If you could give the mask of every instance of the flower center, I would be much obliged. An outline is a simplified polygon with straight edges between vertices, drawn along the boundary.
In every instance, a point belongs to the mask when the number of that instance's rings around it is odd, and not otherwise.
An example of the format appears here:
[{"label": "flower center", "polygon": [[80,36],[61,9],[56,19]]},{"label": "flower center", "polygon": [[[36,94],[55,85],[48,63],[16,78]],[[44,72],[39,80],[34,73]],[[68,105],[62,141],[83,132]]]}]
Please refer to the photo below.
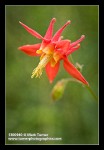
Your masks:
[{"label": "flower center", "polygon": [[37,79],[38,76],[39,77],[39,79],[42,74],[43,68],[45,67],[52,57],[52,54],[48,54],[50,55],[45,55],[41,60],[36,68],[33,70],[31,78],[33,78],[35,75]]}]

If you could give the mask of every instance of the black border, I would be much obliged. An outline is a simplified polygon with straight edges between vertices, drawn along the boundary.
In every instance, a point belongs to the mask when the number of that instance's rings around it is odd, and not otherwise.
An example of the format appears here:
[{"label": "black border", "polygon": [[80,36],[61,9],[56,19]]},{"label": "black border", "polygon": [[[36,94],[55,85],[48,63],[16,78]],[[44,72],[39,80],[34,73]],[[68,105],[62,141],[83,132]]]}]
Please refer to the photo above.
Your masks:
[{"label": "black border", "polygon": [[[8,5],[55,5],[57,4],[47,4],[47,2],[43,4],[35,4],[35,2],[31,4],[28,4],[31,2],[29,1],[24,1],[24,3],[22,4],[19,3],[19,1],[15,1],[13,2],[9,0],[10,1],[6,1],[0,4],[0,16],[1,20],[0,23],[1,33],[4,35],[1,35],[1,40],[0,38],[1,44],[1,50],[2,54],[0,56],[1,56],[0,60],[1,76],[2,81],[1,90],[3,90],[4,92],[1,91],[1,94],[2,96],[0,101],[2,102],[0,110],[2,111],[1,113],[2,119],[0,124],[1,134],[1,138],[0,140],[2,144],[0,144],[0,145],[8,147],[8,145],[5,145],[5,97],[6,93],[5,88],[5,54],[5,20],[5,6]],[[104,43],[100,41],[102,40],[104,40],[104,37],[102,37],[104,35],[103,32],[104,28],[103,21],[104,23],[103,19],[104,21],[103,13],[104,15],[103,8],[103,1],[101,0],[97,0],[93,2],[90,0],[90,4],[87,0],[86,4],[82,4],[82,1],[80,0],[78,1],[77,1],[73,4],[73,1],[69,1],[69,4],[65,4],[66,1],[61,2],[58,4],[56,5],[97,5],[99,6],[99,80],[101,79],[101,81],[104,77],[100,78],[100,68],[103,68],[103,66],[102,66],[104,63],[100,57],[101,56],[103,56],[104,55],[100,53],[102,52],[103,54],[104,49],[102,45],[100,44]],[[86,149],[90,150],[95,149],[93,150],[101,148],[102,150],[103,144],[103,137],[102,132],[104,125],[102,119],[103,121],[103,112],[102,114],[103,106],[103,95],[101,100],[99,103],[99,137],[99,144],[97,145],[55,145],[58,146],[66,146],[70,147],[68,149]],[[100,81],[99,82],[99,101],[100,99],[100,92],[104,93],[102,90],[103,90],[103,85],[100,91]],[[3,46],[3,40],[4,42],[4,49]],[[34,145],[37,146],[39,145]],[[62,3],[64,2],[64,4]],[[103,27],[101,27],[102,25]],[[101,36],[101,40],[100,39]],[[101,45],[101,49],[100,47]],[[103,74],[102,72],[101,74]],[[43,146],[45,146],[44,144]],[[15,4],[16,3],[18,4]]]}]

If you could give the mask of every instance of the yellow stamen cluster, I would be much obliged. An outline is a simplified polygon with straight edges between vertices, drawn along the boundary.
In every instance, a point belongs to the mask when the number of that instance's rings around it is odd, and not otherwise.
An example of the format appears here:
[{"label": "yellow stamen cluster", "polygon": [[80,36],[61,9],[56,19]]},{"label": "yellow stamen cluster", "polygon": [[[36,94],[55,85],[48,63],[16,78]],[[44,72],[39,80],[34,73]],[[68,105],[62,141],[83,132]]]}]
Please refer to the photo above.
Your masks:
[{"label": "yellow stamen cluster", "polygon": [[51,63],[51,67],[54,67],[58,61],[59,61],[60,57],[59,53],[55,52],[54,51],[54,45],[50,44],[48,45],[44,48],[43,47],[43,50],[41,46],[40,49],[36,51],[36,53],[42,55],[40,57],[40,61],[37,67],[33,70],[31,78],[33,78],[35,75],[37,79],[38,76],[39,77],[39,79],[42,74],[43,69],[48,63],[49,61]]},{"label": "yellow stamen cluster", "polygon": [[35,76],[40,78],[40,77],[42,74],[43,68],[45,67],[52,57],[52,55],[45,55],[40,61],[37,67],[33,70],[31,78],[33,78]]}]

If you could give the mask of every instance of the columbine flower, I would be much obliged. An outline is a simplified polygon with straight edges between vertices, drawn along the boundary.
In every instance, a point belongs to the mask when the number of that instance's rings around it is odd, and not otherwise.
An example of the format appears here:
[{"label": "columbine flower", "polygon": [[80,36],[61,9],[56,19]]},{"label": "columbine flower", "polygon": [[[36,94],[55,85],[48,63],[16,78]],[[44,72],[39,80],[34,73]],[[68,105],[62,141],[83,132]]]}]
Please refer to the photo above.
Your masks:
[{"label": "columbine flower", "polygon": [[46,33],[44,37],[43,37],[38,33],[34,30],[30,28],[21,22],[19,22],[28,32],[37,38],[42,40],[42,43],[35,44],[31,45],[26,45],[19,47],[19,50],[21,50],[27,54],[31,56],[40,56],[40,61],[37,67],[33,70],[31,78],[35,77],[33,76],[40,77],[42,74],[42,72],[45,67],[46,71],[46,72],[49,79],[50,83],[53,81],[57,74],[59,69],[60,61],[63,60],[63,64],[66,71],[72,76],[80,81],[85,84],[89,84],[88,83],[82,75],[67,58],[68,56],[69,55],[80,47],[80,44],[79,44],[85,37],[84,35],[80,36],[82,37],[76,41],[71,43],[71,41],[66,39],[67,40],[62,40],[62,38],[61,34],[65,27],[71,23],[71,21],[67,21],[55,34],[52,38],[53,26],[56,20],[54,17],[51,21]]}]

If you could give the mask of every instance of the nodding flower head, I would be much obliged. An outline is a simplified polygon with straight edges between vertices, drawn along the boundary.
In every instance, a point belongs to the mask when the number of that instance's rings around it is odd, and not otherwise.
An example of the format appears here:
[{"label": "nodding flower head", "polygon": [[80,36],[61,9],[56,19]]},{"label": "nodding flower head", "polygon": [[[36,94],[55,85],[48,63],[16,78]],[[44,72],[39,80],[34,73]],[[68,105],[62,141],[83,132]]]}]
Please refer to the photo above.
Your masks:
[{"label": "nodding flower head", "polygon": [[30,45],[24,45],[18,48],[27,54],[31,56],[38,56],[40,57],[40,61],[36,68],[33,70],[31,78],[36,77],[40,77],[42,74],[44,67],[46,70],[46,72],[50,82],[51,84],[58,72],[61,60],[63,61],[63,65],[66,71],[72,76],[80,81],[85,84],[89,84],[88,83],[82,75],[72,63],[68,60],[68,56],[80,47],[80,42],[82,42],[85,37],[83,34],[79,39],[74,42],[70,42],[72,41],[67,39],[63,40],[61,34],[67,25],[68,26],[71,22],[72,21],[68,21],[53,35],[55,36],[52,36],[54,23],[56,22],[56,20],[54,17],[51,21],[44,37],[42,36],[34,30],[30,28],[26,25],[21,22],[19,22],[27,31],[28,32],[34,36],[42,41],[41,43]]}]

